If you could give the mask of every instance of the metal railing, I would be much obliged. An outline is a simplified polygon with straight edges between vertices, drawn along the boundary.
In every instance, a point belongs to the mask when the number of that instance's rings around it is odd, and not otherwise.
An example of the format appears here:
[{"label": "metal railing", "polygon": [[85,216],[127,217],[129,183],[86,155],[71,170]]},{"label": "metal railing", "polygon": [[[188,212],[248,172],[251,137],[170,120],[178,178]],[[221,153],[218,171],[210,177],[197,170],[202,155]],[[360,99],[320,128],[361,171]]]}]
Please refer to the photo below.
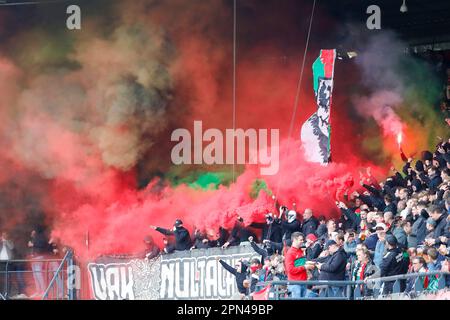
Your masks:
[{"label": "metal railing", "polygon": [[[57,299],[60,296],[59,293],[61,285],[62,284],[58,283],[60,281],[64,282],[61,278],[62,273],[64,269],[65,264],[67,264],[67,266],[66,270],[70,269],[69,268],[69,265],[72,265],[71,261],[73,261],[72,257],[73,255],[71,251],[69,251],[71,250],[67,251],[63,259],[57,269],[46,290],[43,295],[42,300],[46,300],[49,298],[49,294],[51,290],[56,288],[57,296],[56,294]],[[71,290],[67,290],[67,299],[71,300],[70,294]],[[57,283],[59,285],[55,286],[54,287],[55,283]],[[64,288],[64,284],[61,286]],[[64,289],[63,291],[62,293],[64,293]]]},{"label": "metal railing", "polygon": [[68,282],[70,266],[73,266],[73,253],[69,250],[62,259],[47,259],[43,256],[30,259],[0,261],[0,299],[6,300],[11,299],[34,299],[69,300],[74,299],[75,295]]},{"label": "metal railing", "polygon": [[[351,281],[321,281],[317,280],[305,281],[277,281],[258,283],[256,287],[265,288],[270,284],[269,300],[351,300],[374,299],[384,296],[389,295],[403,294],[411,296],[426,292],[438,291],[447,288],[446,283],[446,277],[450,276],[450,272],[434,272],[418,273],[378,278],[369,278],[365,280]],[[290,296],[290,286],[301,286],[303,293],[301,297],[294,297]],[[424,288],[423,283],[426,277],[430,278],[435,277],[432,281],[437,281],[437,284],[432,291],[428,288]],[[411,278],[413,282],[411,288],[407,288],[406,283]],[[409,291],[404,290],[409,289]]]}]

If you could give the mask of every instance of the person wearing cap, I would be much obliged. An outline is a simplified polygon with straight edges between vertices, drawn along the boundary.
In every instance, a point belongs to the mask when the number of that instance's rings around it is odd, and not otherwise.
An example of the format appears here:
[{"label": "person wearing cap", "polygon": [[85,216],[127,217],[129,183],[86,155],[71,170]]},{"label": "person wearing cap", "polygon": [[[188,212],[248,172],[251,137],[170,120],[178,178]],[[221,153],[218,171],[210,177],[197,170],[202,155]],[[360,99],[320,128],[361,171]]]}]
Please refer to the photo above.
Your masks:
[{"label": "person wearing cap", "polygon": [[[325,263],[318,263],[317,267],[319,271],[319,280],[328,281],[343,281],[345,278],[345,273],[347,262],[347,255],[342,247],[341,247],[333,240],[327,240],[325,247],[329,252],[330,256]],[[329,288],[333,297],[341,297],[343,294],[343,287],[336,287],[330,286]]]},{"label": "person wearing cap", "polygon": [[191,237],[189,232],[185,227],[184,229],[183,223],[180,219],[176,220],[174,224],[174,228],[171,230],[166,229],[154,226],[151,226],[151,228],[167,236],[174,236],[175,238],[175,250],[178,251],[186,251],[191,249],[192,245]]},{"label": "person wearing cap", "polygon": [[378,239],[375,249],[373,263],[379,268],[381,264],[386,251],[386,233],[388,229],[386,225],[383,223],[378,223],[376,226],[376,232]]},{"label": "person wearing cap", "polygon": [[306,238],[306,257],[308,261],[314,260],[318,258],[323,249],[321,244],[318,240],[317,236],[313,234],[309,234]]},{"label": "person wearing cap", "polygon": [[[397,245],[398,243],[396,238],[392,235],[387,235],[386,238],[387,253],[384,256],[380,265],[380,277],[386,277],[393,276],[403,274],[404,269],[403,252],[399,249]],[[394,281],[384,282],[383,294],[388,294],[392,293]]]}]

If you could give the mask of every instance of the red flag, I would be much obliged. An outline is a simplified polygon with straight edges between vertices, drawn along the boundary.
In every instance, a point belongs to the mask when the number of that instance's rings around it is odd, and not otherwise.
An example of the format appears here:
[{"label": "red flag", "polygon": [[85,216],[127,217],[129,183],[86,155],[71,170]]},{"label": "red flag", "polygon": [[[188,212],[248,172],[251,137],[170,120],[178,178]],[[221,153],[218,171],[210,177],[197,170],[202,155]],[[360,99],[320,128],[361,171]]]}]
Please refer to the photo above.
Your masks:
[{"label": "red flag", "polygon": [[260,291],[253,294],[253,300],[269,300],[269,294],[271,286],[270,283],[269,285]]}]

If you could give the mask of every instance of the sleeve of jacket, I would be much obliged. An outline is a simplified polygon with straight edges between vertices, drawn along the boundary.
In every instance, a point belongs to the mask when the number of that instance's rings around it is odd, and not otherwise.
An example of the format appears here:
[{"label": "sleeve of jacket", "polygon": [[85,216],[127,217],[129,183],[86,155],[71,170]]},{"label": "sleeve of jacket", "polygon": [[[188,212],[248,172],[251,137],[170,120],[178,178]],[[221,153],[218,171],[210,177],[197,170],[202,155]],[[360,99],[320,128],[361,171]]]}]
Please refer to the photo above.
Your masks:
[{"label": "sleeve of jacket", "polygon": [[322,266],[320,270],[323,271],[331,273],[333,273],[339,270],[340,267],[344,264],[346,264],[346,259],[342,253],[338,253],[337,256],[332,259],[332,258],[329,260],[324,264]]},{"label": "sleeve of jacket", "polygon": [[223,260],[219,260],[219,262],[224,268],[225,269],[234,275],[236,275],[237,271],[237,270],[232,267],[224,261]]},{"label": "sleeve of jacket", "polygon": [[406,175],[408,175],[408,169],[411,168],[411,165],[408,161],[403,167],[402,172]]},{"label": "sleeve of jacket", "polygon": [[315,259],[319,256],[322,251],[322,249],[320,245],[314,245],[311,251],[312,260],[313,259]]},{"label": "sleeve of jacket", "polygon": [[279,243],[271,242],[270,245],[272,249],[274,252],[278,252],[280,255],[283,251],[283,243]]},{"label": "sleeve of jacket", "polygon": [[158,227],[156,229],[157,232],[161,232],[160,233],[165,235],[168,236],[174,235],[174,232],[170,230]]},{"label": "sleeve of jacket", "polygon": [[250,224],[249,227],[252,227],[258,229],[264,229],[264,227],[268,224],[264,223],[256,223],[254,222]]},{"label": "sleeve of jacket", "polygon": [[174,232],[175,236],[177,240],[177,241],[185,243],[192,243],[190,235],[187,229],[182,229]]},{"label": "sleeve of jacket", "polygon": [[385,256],[382,261],[380,265],[380,276],[382,277],[386,276],[388,272],[393,259],[394,259],[394,254],[390,252],[387,255],[387,257]]},{"label": "sleeve of jacket", "polygon": [[11,240],[7,240],[6,242],[6,246],[9,250],[13,250],[14,248],[14,244]]},{"label": "sleeve of jacket", "polygon": [[344,251],[349,254],[354,253],[356,253],[356,247],[350,248],[352,247],[349,247],[347,242],[345,242],[344,245]]},{"label": "sleeve of jacket", "polygon": [[381,195],[380,191],[372,186],[365,184],[363,184],[363,187],[367,189],[370,193],[377,197],[381,197]]},{"label": "sleeve of jacket", "polygon": [[397,185],[403,186],[407,185],[405,183],[405,181],[402,175],[398,172],[397,171],[394,177],[396,178],[394,179]]},{"label": "sleeve of jacket", "polygon": [[341,209],[341,211],[351,222],[355,224],[359,224],[361,222],[360,219],[353,210],[349,209]]},{"label": "sleeve of jacket", "polygon": [[240,228],[237,226],[235,226],[230,233],[230,235],[227,241],[227,242],[232,243],[239,240],[239,238]]},{"label": "sleeve of jacket", "polygon": [[288,222],[283,220],[281,224],[282,224],[282,228],[285,229],[290,230],[288,231],[294,232],[301,229],[301,226],[298,220],[295,221],[295,223],[288,223]]},{"label": "sleeve of jacket", "polygon": [[268,252],[265,250],[259,247],[255,242],[251,242],[250,244],[255,252],[256,252],[261,255],[264,259],[268,256]]},{"label": "sleeve of jacket", "polygon": [[419,176],[423,182],[427,185],[428,188],[432,188],[430,187],[431,183],[431,179],[426,175],[424,175],[426,174],[422,172]]}]

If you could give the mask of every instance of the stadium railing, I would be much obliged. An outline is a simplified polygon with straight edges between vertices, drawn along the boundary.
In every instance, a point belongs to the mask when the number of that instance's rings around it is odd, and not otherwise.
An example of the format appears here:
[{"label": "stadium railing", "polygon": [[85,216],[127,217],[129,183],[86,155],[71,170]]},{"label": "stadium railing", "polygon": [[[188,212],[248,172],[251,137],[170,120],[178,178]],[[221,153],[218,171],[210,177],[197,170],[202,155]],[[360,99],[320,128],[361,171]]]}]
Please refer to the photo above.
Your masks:
[{"label": "stadium railing", "polygon": [[[262,289],[271,286],[268,296],[268,300],[352,300],[375,299],[388,295],[406,295],[413,297],[425,292],[435,292],[449,287],[445,286],[450,276],[450,272],[435,272],[417,273],[378,278],[370,278],[364,281],[321,281],[317,280],[305,281],[275,281],[262,283],[258,283],[257,287]],[[298,285],[307,287],[305,296],[299,299],[291,298],[288,293],[288,285]],[[423,284],[425,277],[430,278],[435,277],[436,284],[432,289],[428,288],[424,288]],[[414,279],[414,284],[411,291],[407,293],[405,291],[407,279]]]},{"label": "stadium railing", "polygon": [[[74,300],[76,297],[76,290],[72,284],[73,280],[72,274],[74,266],[73,256],[73,252],[69,250],[62,259],[45,259],[9,260],[0,262],[0,300],[17,299],[31,299],[54,300]],[[21,296],[17,295],[19,293],[24,294],[24,291],[31,292],[36,292],[36,294],[29,296],[25,295]],[[38,286],[44,288],[44,292],[39,292]]]}]

